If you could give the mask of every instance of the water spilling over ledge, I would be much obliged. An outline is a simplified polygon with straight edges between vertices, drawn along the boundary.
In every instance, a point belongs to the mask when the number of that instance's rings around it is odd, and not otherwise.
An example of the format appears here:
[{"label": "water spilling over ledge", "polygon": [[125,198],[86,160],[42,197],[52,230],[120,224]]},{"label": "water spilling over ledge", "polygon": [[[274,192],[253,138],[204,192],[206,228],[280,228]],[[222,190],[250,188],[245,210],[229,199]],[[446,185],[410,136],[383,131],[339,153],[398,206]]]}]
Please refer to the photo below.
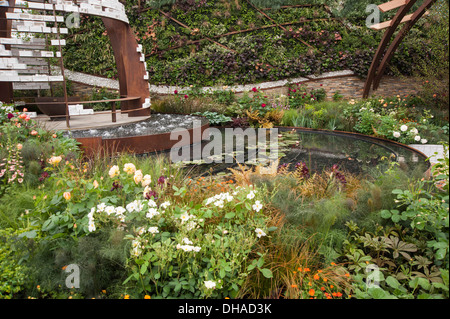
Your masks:
[{"label": "water spilling over ledge", "polygon": [[95,138],[110,139],[132,137],[138,136],[155,135],[169,133],[177,128],[190,130],[193,129],[195,122],[200,123],[201,127],[209,123],[205,118],[196,116],[173,114],[164,114],[156,113],[151,115],[151,117],[143,121],[99,128],[66,131],[64,135],[75,139],[82,138]]}]

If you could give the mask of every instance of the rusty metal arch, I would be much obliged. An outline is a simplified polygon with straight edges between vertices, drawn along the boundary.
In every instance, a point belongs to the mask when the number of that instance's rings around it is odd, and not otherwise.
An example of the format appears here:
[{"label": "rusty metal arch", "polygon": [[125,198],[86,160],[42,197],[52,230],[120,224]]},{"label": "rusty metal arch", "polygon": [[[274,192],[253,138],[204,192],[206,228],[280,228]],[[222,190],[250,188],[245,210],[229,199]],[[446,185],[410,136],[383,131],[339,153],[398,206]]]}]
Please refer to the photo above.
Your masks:
[{"label": "rusty metal arch", "polygon": [[[134,34],[129,24],[117,18],[112,17],[100,16],[103,22],[112,46],[118,71],[119,85],[119,91],[121,96],[131,96],[140,97],[140,100],[126,101],[122,102],[122,106],[123,111],[136,110],[128,113],[129,117],[150,115],[151,112],[149,107],[143,107],[150,96],[149,84],[146,78],[147,72],[145,65],[145,61],[141,60],[142,53],[138,50],[138,44]],[[0,37],[11,38],[11,20],[6,19],[6,12],[13,12],[17,0],[9,0],[9,7],[0,7]],[[0,82],[0,98],[7,102],[13,100],[13,91],[12,82]],[[46,1],[34,0],[36,2],[44,2]]]},{"label": "rusty metal arch", "polygon": [[[405,18],[405,16],[418,0],[395,0],[379,6],[380,7],[384,6],[390,9],[400,7],[394,17],[390,22],[385,32],[373,59],[372,63],[367,76],[363,92],[363,98],[368,98],[372,86],[374,91],[378,89],[381,80],[388,65],[402,41],[412,27],[426,12],[437,0],[427,0],[411,15]],[[391,39],[399,25],[404,22],[406,23],[396,36],[390,44]],[[401,2],[405,4],[397,5]]]},{"label": "rusty metal arch", "polygon": [[376,73],[373,83],[373,90],[377,90],[379,86],[382,77],[387,67],[394,55],[400,44],[410,30],[426,12],[437,0],[426,0],[413,14],[410,21],[406,23],[396,36],[387,50],[386,53],[381,62]]}]

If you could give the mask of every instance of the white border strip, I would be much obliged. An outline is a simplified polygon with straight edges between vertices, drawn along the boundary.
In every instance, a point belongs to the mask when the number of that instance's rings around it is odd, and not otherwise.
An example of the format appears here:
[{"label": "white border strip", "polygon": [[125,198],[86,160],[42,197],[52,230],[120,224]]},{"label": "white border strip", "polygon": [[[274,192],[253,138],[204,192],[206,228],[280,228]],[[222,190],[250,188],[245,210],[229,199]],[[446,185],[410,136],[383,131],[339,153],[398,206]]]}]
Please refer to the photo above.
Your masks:
[{"label": "white border strip", "polygon": [[[201,88],[201,91],[206,92],[229,90],[239,93],[252,90],[253,88],[268,89],[282,87],[290,83],[299,83],[335,77],[342,77],[355,75],[355,73],[349,70],[343,70],[345,71],[329,72],[317,76],[313,75],[309,76],[269,82],[265,82],[257,84],[238,85],[234,86],[210,87],[210,86]],[[104,87],[110,89],[119,90],[119,81],[102,77],[71,71],[66,69],[65,74],[68,80],[96,87]],[[180,92],[190,90],[192,87],[164,86],[153,85],[149,84],[150,93],[169,95],[174,94],[175,90]],[[60,74],[59,68],[53,68],[56,73]]]}]

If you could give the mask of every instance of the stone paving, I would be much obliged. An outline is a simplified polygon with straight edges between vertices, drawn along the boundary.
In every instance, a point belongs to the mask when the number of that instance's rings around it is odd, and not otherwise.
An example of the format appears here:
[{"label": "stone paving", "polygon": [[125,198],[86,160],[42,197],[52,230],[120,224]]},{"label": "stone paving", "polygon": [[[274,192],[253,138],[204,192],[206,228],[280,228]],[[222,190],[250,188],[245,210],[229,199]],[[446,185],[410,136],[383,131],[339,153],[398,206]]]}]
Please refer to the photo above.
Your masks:
[{"label": "stone paving", "polygon": [[[428,144],[430,145],[414,144],[409,145],[409,146],[421,152],[427,156],[428,157],[432,157],[430,160],[431,163],[437,163],[437,159],[442,159],[444,156],[444,149],[442,145],[436,145]],[[448,157],[448,153],[447,151],[447,155]],[[437,155],[434,154],[437,153]]]}]

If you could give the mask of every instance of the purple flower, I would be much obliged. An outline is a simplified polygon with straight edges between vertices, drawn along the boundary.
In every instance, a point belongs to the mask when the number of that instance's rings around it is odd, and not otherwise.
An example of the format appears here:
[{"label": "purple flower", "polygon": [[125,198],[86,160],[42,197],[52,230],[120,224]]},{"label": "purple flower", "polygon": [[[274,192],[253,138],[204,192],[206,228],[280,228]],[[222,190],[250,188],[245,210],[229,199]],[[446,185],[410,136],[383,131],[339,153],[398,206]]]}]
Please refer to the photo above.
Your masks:
[{"label": "purple flower", "polygon": [[43,172],[40,177],[39,180],[39,182],[43,182],[45,179],[49,177],[49,176],[48,172]]},{"label": "purple flower", "polygon": [[309,178],[310,174],[309,175],[309,170],[306,164],[302,162],[295,164],[296,169],[301,175],[302,177]]},{"label": "purple flower", "polygon": [[332,166],[332,171],[336,178],[345,186],[347,183],[345,176],[339,171],[339,168],[336,164]]},{"label": "purple flower", "polygon": [[145,194],[145,198],[149,200],[153,197],[156,201],[158,199],[157,194],[155,191],[151,190],[147,191]]},{"label": "purple flower", "polygon": [[7,119],[10,119],[14,117],[15,116],[11,113],[8,113],[7,117],[9,118]]},{"label": "purple flower", "polygon": [[111,191],[117,190],[122,188],[124,187],[120,185],[119,181],[114,181],[112,185],[112,187],[110,191]]}]

